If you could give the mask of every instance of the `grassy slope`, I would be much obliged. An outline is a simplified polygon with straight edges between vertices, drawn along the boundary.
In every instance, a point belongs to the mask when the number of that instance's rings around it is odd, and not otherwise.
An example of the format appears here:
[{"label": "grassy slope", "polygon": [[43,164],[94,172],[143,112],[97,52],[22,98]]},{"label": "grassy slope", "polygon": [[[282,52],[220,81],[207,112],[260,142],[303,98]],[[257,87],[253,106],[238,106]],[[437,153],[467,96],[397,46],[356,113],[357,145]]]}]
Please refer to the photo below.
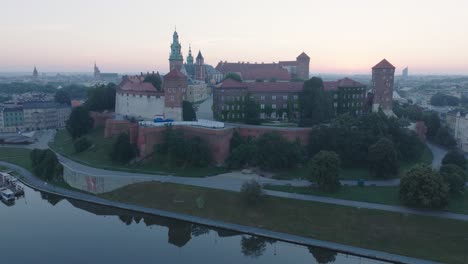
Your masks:
[{"label": "grassy slope", "polygon": [[[342,168],[340,175],[340,179],[347,180],[354,180],[361,179],[370,180],[374,179],[367,168]],[[433,158],[431,150],[426,146],[419,160],[412,162],[400,162],[400,174],[396,177],[399,177],[408,171],[410,168],[419,163],[431,164]],[[303,179],[307,178],[308,174],[307,167],[305,166],[289,170],[280,172],[275,175],[274,178],[279,179],[297,179],[301,178]]]},{"label": "grassy slope", "polygon": [[[154,182],[131,185],[110,193],[101,196],[113,200],[155,208],[250,226],[259,227],[282,232],[325,240],[414,257],[450,263],[464,263],[467,254],[468,242],[468,222],[393,213],[388,212],[322,204],[318,203],[273,197],[267,197],[256,207],[245,206],[240,199],[238,193],[188,186]],[[206,202],[204,209],[198,209],[195,201],[200,196],[204,197]]]},{"label": "grassy slope", "polygon": [[30,171],[32,171],[32,165],[30,159],[30,154],[31,150],[29,149],[20,148],[8,147],[3,147],[1,148],[0,149],[0,160],[24,167]]},{"label": "grassy slope", "polygon": [[171,174],[189,177],[201,177],[219,174],[224,172],[224,169],[211,167],[205,168],[170,168],[159,165],[152,160],[149,160],[141,163],[130,165],[122,165],[114,162],[110,159],[109,154],[112,148],[113,140],[114,139],[104,138],[104,133],[102,129],[97,129],[89,133],[87,137],[93,142],[94,146],[87,150],[81,153],[75,153],[72,140],[68,133],[64,130],[60,130],[57,134],[55,140],[51,145],[52,148],[62,154],[78,162],[95,167],[99,168],[151,174]]}]

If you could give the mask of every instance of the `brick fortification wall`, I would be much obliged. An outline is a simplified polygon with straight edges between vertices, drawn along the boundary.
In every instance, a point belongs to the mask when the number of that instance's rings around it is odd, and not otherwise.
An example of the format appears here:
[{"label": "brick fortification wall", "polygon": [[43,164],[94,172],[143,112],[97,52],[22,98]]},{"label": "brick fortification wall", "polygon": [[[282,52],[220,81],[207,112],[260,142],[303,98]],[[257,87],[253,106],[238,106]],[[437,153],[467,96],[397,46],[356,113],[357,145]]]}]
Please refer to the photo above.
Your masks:
[{"label": "brick fortification wall", "polygon": [[94,128],[105,128],[107,120],[109,119],[113,119],[114,117],[114,113],[112,112],[104,112],[102,113],[98,112],[90,111],[90,115],[91,117],[94,121]]},{"label": "brick fortification wall", "polygon": [[[267,132],[276,131],[291,141],[298,139],[302,145],[308,144],[309,138],[310,128],[296,128],[292,129],[282,128],[257,127],[253,126],[222,129],[211,129],[198,127],[178,126],[173,128],[183,131],[185,138],[189,139],[198,136],[208,143],[211,150],[214,161],[218,164],[223,164],[229,155],[229,144],[234,131],[238,130],[242,137],[257,137]],[[136,123],[132,123],[128,121],[114,120],[108,120],[106,124],[105,137],[114,137],[123,132],[129,133],[132,143],[136,143],[140,152],[140,157],[145,157],[153,153],[155,145],[162,143],[163,137],[163,131],[167,128],[163,127],[139,127]]]}]

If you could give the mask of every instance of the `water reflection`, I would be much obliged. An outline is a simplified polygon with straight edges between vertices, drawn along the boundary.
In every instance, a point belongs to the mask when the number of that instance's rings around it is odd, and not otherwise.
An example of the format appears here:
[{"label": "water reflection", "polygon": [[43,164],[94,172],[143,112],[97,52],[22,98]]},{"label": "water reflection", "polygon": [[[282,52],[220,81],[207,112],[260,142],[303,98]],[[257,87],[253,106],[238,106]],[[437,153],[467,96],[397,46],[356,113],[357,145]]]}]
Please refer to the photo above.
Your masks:
[{"label": "water reflection", "polygon": [[[150,215],[68,199],[58,196],[37,192],[27,189],[26,199],[17,200],[15,206],[7,207],[0,204],[1,225],[0,230],[1,237],[0,248],[4,260],[15,260],[15,263],[37,263],[39,255],[39,263],[153,263],[235,263],[274,264],[285,263],[306,264],[319,263],[348,264],[366,264],[385,263],[369,259],[340,253],[330,250],[313,247],[307,247],[221,229]],[[29,251],[24,254],[25,247]]]},{"label": "water reflection", "polygon": [[309,252],[311,253],[317,262],[317,263],[322,264],[332,263],[335,262],[337,254],[337,252],[335,251],[323,248],[315,247],[308,247]]}]

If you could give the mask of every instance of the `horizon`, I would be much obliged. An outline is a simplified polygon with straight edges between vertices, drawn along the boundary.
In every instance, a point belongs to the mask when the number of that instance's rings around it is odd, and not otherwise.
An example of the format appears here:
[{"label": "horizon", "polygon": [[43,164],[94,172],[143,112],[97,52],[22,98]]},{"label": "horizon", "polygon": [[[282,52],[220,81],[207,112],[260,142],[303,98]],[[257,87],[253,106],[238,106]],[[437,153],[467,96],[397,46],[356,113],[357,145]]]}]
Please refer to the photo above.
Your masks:
[{"label": "horizon", "polygon": [[[463,10],[468,10],[468,3],[460,0],[450,0],[441,5],[439,1],[406,1],[398,0],[388,4],[365,0],[342,3],[334,0],[318,5],[302,0],[295,0],[286,5],[271,1],[267,12],[259,12],[263,7],[262,3],[240,0],[231,8],[250,7],[242,11],[242,19],[238,19],[240,12],[225,12],[225,7],[217,5],[213,0],[206,0],[195,3],[184,0],[175,7],[171,4],[158,4],[148,0],[132,1],[112,1],[108,0],[96,2],[89,0],[67,2],[48,0],[31,3],[25,0],[4,3],[6,14],[0,18],[0,32],[5,38],[3,51],[0,55],[0,72],[31,72],[35,65],[39,72],[90,72],[95,61],[102,71],[123,73],[152,71],[167,72],[170,46],[175,25],[179,34],[185,61],[190,43],[194,54],[202,52],[207,64],[216,66],[219,61],[268,63],[294,59],[304,50],[311,58],[310,73],[355,75],[370,74],[373,66],[385,57],[395,66],[398,74],[408,65],[411,75],[468,75],[468,52],[460,52],[468,48],[468,37],[464,33],[468,23],[463,17]],[[28,2],[29,8],[24,10],[24,2]],[[434,14],[439,14],[438,19],[433,19]]]}]

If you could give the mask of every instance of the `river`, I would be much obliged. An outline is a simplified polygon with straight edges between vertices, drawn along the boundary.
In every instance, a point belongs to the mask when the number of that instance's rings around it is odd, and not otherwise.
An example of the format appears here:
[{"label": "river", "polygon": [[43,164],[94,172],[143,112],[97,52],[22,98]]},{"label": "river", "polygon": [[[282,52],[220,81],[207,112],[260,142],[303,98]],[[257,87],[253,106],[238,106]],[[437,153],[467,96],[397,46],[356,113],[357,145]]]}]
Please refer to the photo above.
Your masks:
[{"label": "river", "polygon": [[166,218],[142,214],[88,203],[39,192],[25,187],[25,196],[17,199],[13,205],[0,204],[0,259],[1,263],[144,263],[265,263],[271,264],[282,263],[307,264],[320,263],[358,263],[363,264],[388,263],[336,252],[331,250],[309,247],[247,235]]}]

